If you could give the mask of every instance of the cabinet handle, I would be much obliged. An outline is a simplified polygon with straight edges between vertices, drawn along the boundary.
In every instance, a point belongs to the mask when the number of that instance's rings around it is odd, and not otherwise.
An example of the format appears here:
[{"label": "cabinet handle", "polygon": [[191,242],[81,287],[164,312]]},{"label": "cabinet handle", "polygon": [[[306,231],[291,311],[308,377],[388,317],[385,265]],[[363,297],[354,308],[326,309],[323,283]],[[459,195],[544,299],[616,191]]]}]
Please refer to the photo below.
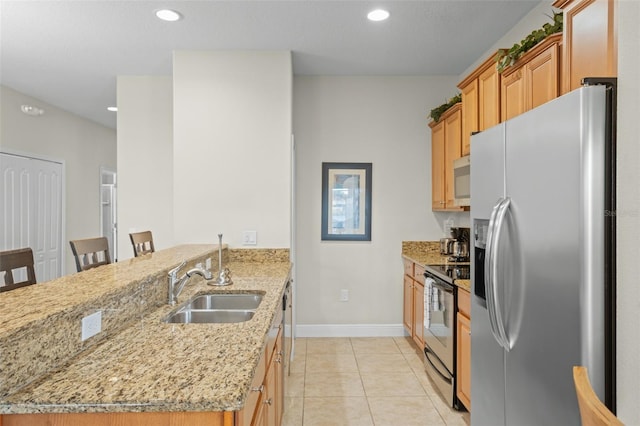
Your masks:
[{"label": "cabinet handle", "polygon": [[271,406],[272,404],[272,398],[270,398],[266,400],[265,399],[264,403]]},{"label": "cabinet handle", "polygon": [[251,390],[254,392],[258,392],[262,393],[264,390],[264,385],[260,385],[262,386],[252,388]]}]

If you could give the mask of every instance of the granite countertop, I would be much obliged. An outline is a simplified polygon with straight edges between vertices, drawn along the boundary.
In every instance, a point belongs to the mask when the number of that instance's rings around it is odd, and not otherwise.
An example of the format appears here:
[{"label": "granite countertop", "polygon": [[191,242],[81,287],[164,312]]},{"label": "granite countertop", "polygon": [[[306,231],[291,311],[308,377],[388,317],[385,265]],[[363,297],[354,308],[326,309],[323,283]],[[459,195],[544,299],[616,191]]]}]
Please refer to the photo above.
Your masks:
[{"label": "granite countertop", "polygon": [[[232,272],[233,285],[223,287],[209,286],[200,276],[195,276],[188,282],[174,307],[164,304],[140,313],[137,319],[93,347],[85,350],[60,367],[18,391],[0,399],[0,413],[122,412],[215,411],[234,411],[242,408],[255,371],[266,343],[267,334],[277,311],[281,306],[281,296],[290,273],[290,263],[276,260],[258,261],[248,258],[226,264]],[[252,319],[246,322],[227,324],[165,324],[162,319],[196,293],[261,292],[264,296]]]},{"label": "granite countertop", "polygon": [[[435,241],[403,241],[402,250],[402,257],[424,267],[427,265],[469,265],[471,262],[459,262],[449,261],[449,255],[440,255],[439,242]],[[471,280],[455,279],[453,284],[464,289],[470,291]]]}]

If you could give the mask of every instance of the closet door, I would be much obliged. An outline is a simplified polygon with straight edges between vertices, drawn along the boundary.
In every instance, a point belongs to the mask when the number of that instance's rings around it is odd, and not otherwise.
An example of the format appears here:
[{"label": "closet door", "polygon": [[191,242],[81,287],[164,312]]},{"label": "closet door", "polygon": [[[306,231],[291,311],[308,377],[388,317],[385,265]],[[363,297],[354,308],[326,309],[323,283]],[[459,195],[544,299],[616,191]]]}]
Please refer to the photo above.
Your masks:
[{"label": "closet door", "polygon": [[0,212],[0,223],[2,227],[2,234],[0,238],[0,251],[25,247],[29,247],[33,250],[37,282],[50,280],[62,276],[62,164],[55,162],[4,153],[0,153],[0,198],[2,205]]}]

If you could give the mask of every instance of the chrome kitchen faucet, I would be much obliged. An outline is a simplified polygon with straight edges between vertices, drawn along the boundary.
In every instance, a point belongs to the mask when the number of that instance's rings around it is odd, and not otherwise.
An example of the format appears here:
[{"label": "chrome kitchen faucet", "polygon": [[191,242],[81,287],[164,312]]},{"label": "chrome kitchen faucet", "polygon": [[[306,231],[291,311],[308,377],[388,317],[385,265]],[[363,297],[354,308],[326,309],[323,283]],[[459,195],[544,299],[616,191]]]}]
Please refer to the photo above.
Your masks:
[{"label": "chrome kitchen faucet", "polygon": [[171,305],[175,305],[177,297],[179,296],[189,278],[194,274],[197,274],[210,281],[213,277],[211,272],[198,267],[193,268],[187,271],[182,277],[178,279],[178,273],[181,268],[186,265],[186,261],[184,261],[179,265],[168,272],[168,303]]}]

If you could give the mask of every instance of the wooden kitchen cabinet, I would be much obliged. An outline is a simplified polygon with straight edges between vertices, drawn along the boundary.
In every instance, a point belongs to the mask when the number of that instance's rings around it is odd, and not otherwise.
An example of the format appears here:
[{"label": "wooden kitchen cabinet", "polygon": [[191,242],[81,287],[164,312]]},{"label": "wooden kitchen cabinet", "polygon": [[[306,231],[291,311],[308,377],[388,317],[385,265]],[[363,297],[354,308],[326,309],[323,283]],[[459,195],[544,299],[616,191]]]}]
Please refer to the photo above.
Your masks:
[{"label": "wooden kitchen cabinet", "polygon": [[432,210],[437,211],[447,210],[450,211],[463,211],[462,207],[454,206],[453,168],[453,161],[461,156],[462,132],[461,134],[462,125],[461,112],[462,104],[458,103],[443,113],[438,122],[434,122],[428,123],[432,131]]},{"label": "wooden kitchen cabinet", "polygon": [[282,375],[283,371],[282,346],[282,327],[280,326],[274,349],[264,380],[262,393],[262,397],[259,402],[254,420],[251,424],[254,426],[276,426],[281,424],[284,405],[282,394]]},{"label": "wooden kitchen cabinet", "polygon": [[553,3],[554,7],[563,9],[563,40],[562,65],[563,72],[562,81],[562,94],[566,93],[581,86],[581,80],[586,77],[617,77],[617,0],[558,0]]},{"label": "wooden kitchen cabinet", "polygon": [[445,190],[445,146],[444,125],[444,121],[440,121],[431,127],[432,131],[432,138],[431,136],[432,145],[432,210],[441,210],[445,208],[446,199]]},{"label": "wooden kitchen cabinet", "polygon": [[403,323],[405,328],[410,335],[414,334],[413,333],[413,291],[413,280],[410,276],[404,275],[403,296]]},{"label": "wooden kitchen cabinet", "polygon": [[562,34],[555,34],[547,38],[525,54],[515,63],[503,71],[501,79],[501,121],[507,120],[547,102],[560,95],[560,54],[562,38]]},{"label": "wooden kitchen cabinet", "polygon": [[471,412],[471,323],[470,300],[470,293],[458,286],[458,311],[456,321],[457,350],[456,363],[456,368],[457,388],[456,395],[459,401]]},{"label": "wooden kitchen cabinet", "polygon": [[403,289],[403,323],[406,330],[418,347],[422,349],[424,345],[423,327],[424,319],[424,267],[407,259],[403,259],[405,270]]},{"label": "wooden kitchen cabinet", "polygon": [[478,123],[478,79],[474,79],[461,89],[462,107],[462,140],[461,155],[464,156],[470,154],[470,137],[472,133],[478,131],[479,128]]},{"label": "wooden kitchen cabinet", "polygon": [[461,90],[462,104],[462,111],[461,156],[470,154],[470,137],[473,132],[481,131],[500,123],[500,77],[496,68],[496,58],[500,50],[488,58],[461,82],[456,86]]},{"label": "wooden kitchen cabinet", "polygon": [[413,332],[412,337],[417,346],[420,348],[424,348],[424,332],[423,334],[424,326],[424,284],[414,280],[413,291]]}]

